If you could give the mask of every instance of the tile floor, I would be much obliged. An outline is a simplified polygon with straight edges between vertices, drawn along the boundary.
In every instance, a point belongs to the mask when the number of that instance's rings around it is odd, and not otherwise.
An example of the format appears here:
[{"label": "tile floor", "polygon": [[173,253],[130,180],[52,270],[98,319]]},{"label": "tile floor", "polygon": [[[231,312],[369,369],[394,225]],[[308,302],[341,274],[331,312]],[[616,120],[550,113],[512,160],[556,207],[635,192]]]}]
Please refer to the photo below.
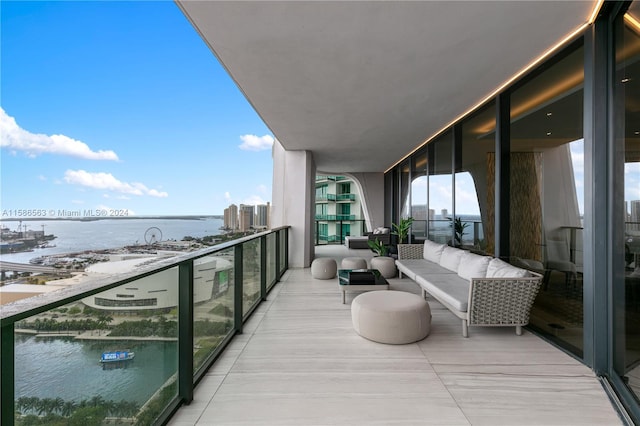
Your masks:
[{"label": "tile floor", "polygon": [[[309,268],[289,270],[246,324],[242,335],[236,336],[222,356],[195,390],[194,402],[178,411],[169,424],[173,426],[246,425],[623,425],[597,379],[589,368],[529,332],[517,337],[513,328],[471,327],[469,339],[462,338],[460,321],[435,301],[429,300],[433,316],[431,333],[424,341],[406,345],[386,345],[369,341],[356,334],[351,324],[350,303],[354,295],[347,294],[347,304],[342,304],[336,280],[314,280]],[[316,256],[344,257],[350,255],[371,256],[367,250],[359,251],[334,246],[317,249]],[[390,279],[390,289],[419,293],[419,289],[410,279]]]}]

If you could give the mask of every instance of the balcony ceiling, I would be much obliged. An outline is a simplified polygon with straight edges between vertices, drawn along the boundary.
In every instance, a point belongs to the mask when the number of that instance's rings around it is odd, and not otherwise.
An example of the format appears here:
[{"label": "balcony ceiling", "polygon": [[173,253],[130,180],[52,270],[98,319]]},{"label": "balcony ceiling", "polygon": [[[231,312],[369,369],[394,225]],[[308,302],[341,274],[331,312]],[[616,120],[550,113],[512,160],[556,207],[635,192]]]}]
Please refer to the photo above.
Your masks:
[{"label": "balcony ceiling", "polygon": [[177,3],[275,136],[287,150],[311,150],[319,171],[331,173],[384,171],[495,89],[541,54],[587,21],[596,1],[364,1],[342,2],[202,1],[178,0]]}]

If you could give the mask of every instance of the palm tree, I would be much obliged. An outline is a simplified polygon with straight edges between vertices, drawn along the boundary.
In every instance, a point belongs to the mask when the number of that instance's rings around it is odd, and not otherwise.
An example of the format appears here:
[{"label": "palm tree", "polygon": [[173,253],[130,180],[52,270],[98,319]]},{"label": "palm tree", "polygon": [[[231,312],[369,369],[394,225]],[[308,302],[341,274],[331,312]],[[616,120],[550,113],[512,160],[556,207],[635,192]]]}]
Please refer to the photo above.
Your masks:
[{"label": "palm tree", "polygon": [[77,408],[77,404],[73,401],[65,401],[63,405],[60,410],[61,415],[67,417],[71,416],[71,415],[75,410]]}]

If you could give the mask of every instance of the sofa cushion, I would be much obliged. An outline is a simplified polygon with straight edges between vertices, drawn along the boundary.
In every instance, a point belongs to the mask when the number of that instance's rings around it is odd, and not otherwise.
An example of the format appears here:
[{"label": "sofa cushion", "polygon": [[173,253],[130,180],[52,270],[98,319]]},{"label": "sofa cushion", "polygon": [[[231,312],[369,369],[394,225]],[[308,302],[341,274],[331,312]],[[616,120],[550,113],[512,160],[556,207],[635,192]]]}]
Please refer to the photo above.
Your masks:
[{"label": "sofa cushion", "polygon": [[458,269],[458,275],[462,278],[470,280],[473,278],[486,278],[487,268],[493,257],[479,255],[470,252],[466,252],[462,255]]},{"label": "sofa cushion", "polygon": [[461,278],[454,274],[433,274],[428,276],[417,276],[416,282],[431,295],[438,300],[449,305],[452,308],[460,312],[466,312],[468,308],[468,303],[470,283],[468,280]]},{"label": "sofa cushion", "polygon": [[460,263],[461,258],[465,251],[457,248],[447,246],[443,250],[439,263],[443,267],[454,272],[458,272],[458,267]]},{"label": "sofa cushion", "polygon": [[442,267],[439,264],[426,261],[423,259],[396,259],[396,265],[399,271],[404,274],[409,278],[416,281],[417,276],[427,276],[431,274],[450,274],[454,275],[456,273]]},{"label": "sofa cushion", "polygon": [[486,276],[488,278],[513,278],[530,277],[531,275],[527,270],[520,268],[514,266],[497,258],[495,258],[490,261],[488,266]]},{"label": "sofa cushion", "polygon": [[423,250],[423,257],[424,259],[435,263],[439,263],[441,258],[442,253],[446,245],[442,244],[436,243],[430,240],[425,240]]}]

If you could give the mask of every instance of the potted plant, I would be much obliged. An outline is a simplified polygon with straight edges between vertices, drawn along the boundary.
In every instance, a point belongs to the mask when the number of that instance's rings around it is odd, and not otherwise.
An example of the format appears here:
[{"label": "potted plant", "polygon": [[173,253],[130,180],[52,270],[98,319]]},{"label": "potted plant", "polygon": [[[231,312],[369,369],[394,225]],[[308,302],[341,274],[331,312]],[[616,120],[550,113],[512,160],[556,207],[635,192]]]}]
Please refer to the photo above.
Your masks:
[{"label": "potted plant", "polygon": [[393,229],[392,234],[398,236],[398,244],[402,244],[406,243],[408,239],[409,231],[414,220],[411,216],[407,218],[402,218],[398,224],[392,223],[392,227]]},{"label": "potted plant", "polygon": [[469,225],[469,223],[465,222],[463,223],[460,217],[453,219],[454,233],[455,233],[454,237],[455,239],[454,244],[457,248],[462,246],[462,238],[465,232],[465,230]]},{"label": "potted plant", "polygon": [[371,250],[378,256],[387,256],[388,252],[388,248],[383,242],[376,238],[375,240],[370,240],[369,239],[368,244]]}]

